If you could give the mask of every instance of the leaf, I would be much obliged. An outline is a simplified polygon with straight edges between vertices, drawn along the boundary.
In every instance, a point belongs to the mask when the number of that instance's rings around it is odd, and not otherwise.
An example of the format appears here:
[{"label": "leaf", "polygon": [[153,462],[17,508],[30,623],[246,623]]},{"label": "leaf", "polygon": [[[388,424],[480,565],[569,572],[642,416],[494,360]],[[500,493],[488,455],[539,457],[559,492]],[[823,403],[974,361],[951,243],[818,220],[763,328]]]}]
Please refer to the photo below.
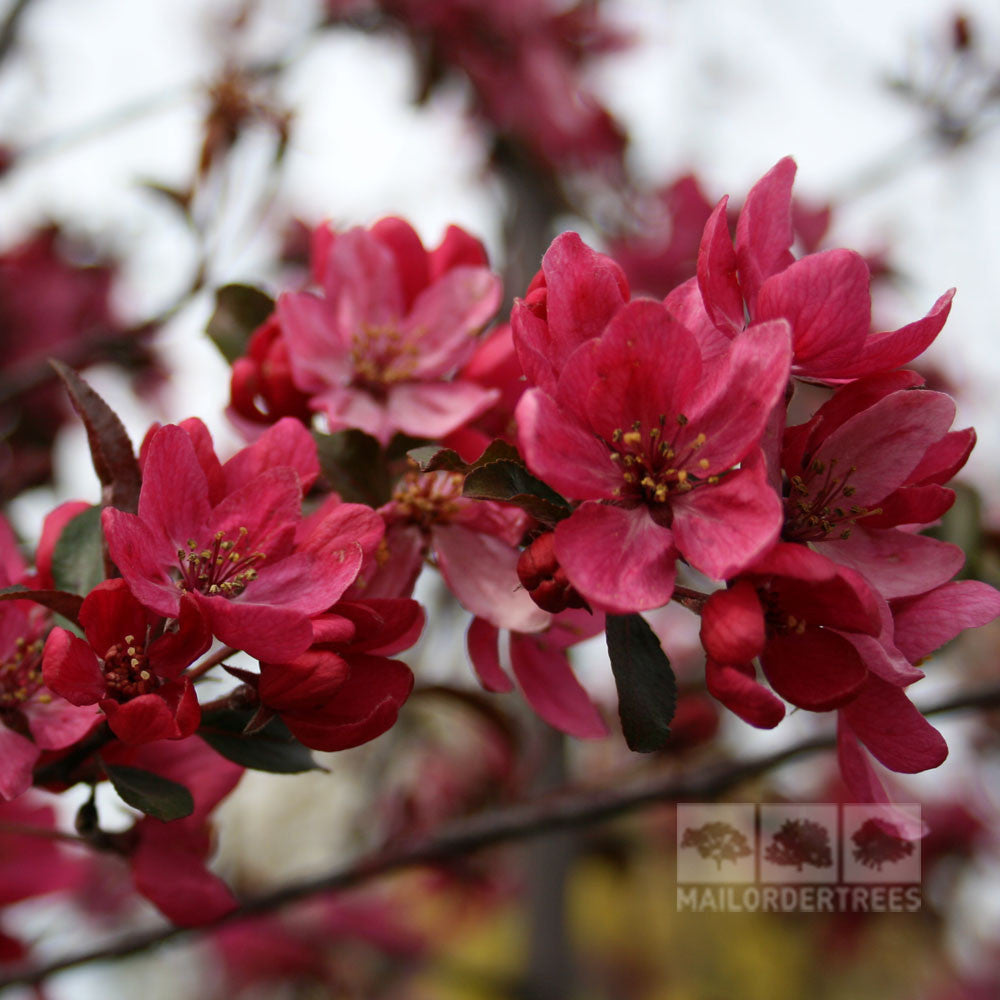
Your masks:
[{"label": "leaf", "polygon": [[274,773],[299,773],[312,770],[323,770],[315,761],[310,750],[295,739],[280,718],[275,717],[252,735],[243,735],[243,730],[255,715],[252,710],[239,711],[230,709],[222,709],[205,715],[197,734],[222,756],[247,768]]},{"label": "leaf", "polygon": [[75,516],[65,525],[55,546],[52,557],[52,576],[57,589],[72,594],[85,595],[104,579],[103,536],[101,526],[101,509],[94,505]]},{"label": "leaf", "polygon": [[551,525],[568,516],[570,511],[568,502],[549,486],[531,474],[522,464],[508,460],[500,460],[473,468],[466,477],[462,495],[475,499],[502,501],[519,507],[543,523]]},{"label": "leaf", "polygon": [[364,503],[377,508],[391,498],[391,481],[381,446],[377,440],[361,431],[352,429],[330,434],[314,433],[321,470],[328,483],[346,502]]},{"label": "leaf", "polygon": [[631,750],[643,753],[653,752],[662,748],[670,735],[670,726],[676,707],[676,681],[668,659],[661,647],[659,640],[646,621],[639,614],[607,615],[606,626],[607,645],[619,699],[619,712],[626,741]]},{"label": "leaf", "polygon": [[183,785],[151,772],[129,766],[111,765],[104,763],[103,768],[118,795],[128,804],[146,814],[166,822],[190,815],[194,809],[194,801],[190,791]]},{"label": "leaf", "polygon": [[275,304],[269,295],[252,286],[240,284],[230,284],[217,289],[215,297],[215,308],[206,329],[207,334],[228,362],[232,362],[245,354],[247,344],[253,332],[273,314]]},{"label": "leaf", "polygon": [[50,363],[64,384],[74,408],[81,418],[85,426],[93,464],[99,479],[105,489],[105,502],[121,510],[134,513],[137,509],[141,480],[141,474],[132,443],[119,417],[90,385],[68,366],[58,360],[50,359]]},{"label": "leaf", "polygon": [[80,595],[59,590],[32,590],[20,585],[0,589],[0,601],[5,601],[22,599],[29,600],[47,607],[78,625],[78,618],[83,599]]}]

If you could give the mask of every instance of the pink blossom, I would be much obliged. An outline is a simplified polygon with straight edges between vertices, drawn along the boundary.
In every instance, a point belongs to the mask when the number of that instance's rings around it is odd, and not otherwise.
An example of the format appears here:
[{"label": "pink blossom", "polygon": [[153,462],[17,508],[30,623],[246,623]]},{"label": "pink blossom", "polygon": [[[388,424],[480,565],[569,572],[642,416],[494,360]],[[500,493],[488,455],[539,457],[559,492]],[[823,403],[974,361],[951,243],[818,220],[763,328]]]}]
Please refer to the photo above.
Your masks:
[{"label": "pink blossom", "polygon": [[417,437],[440,438],[485,411],[497,393],[452,376],[468,359],[476,347],[475,337],[495,312],[500,300],[500,281],[487,269],[484,251],[468,235],[452,226],[439,248],[428,252],[405,221],[389,218],[368,229],[357,228],[330,237],[316,266],[323,294],[287,293],[279,299],[277,312],[296,387],[310,396],[310,407],[324,413],[329,429],[358,428],[386,443],[398,430]]},{"label": "pink blossom", "polygon": [[665,304],[697,333],[709,355],[745,327],[748,315],[752,324],[782,318],[792,327],[793,347],[792,374],[808,379],[833,383],[891,370],[907,363],[924,351],[944,326],[955,290],[944,293],[925,317],[892,332],[871,333],[870,270],[864,258],[850,250],[836,249],[810,254],[797,261],[790,252],[794,237],[791,190],[796,168],[793,159],[785,157],[750,190],[739,216],[734,244],[726,220],[727,197],[720,201],[705,226],[698,258],[697,277],[669,294]]},{"label": "pink blossom", "polygon": [[318,532],[296,546],[296,532],[300,523],[301,480],[292,467],[282,466],[259,472],[255,461],[234,470],[231,488],[211,484],[188,433],[176,425],[158,429],[147,447],[137,516],[110,508],[102,513],[109,551],[133,593],[144,606],[165,617],[177,618],[183,594],[190,594],[216,637],[259,658],[279,660],[307,649],[313,636],[309,618],[334,603],[354,579],[362,561],[362,548],[355,540],[338,538],[336,548]]},{"label": "pink blossom", "polygon": [[671,599],[678,553],[707,575],[720,579],[734,575],[775,541],[780,525],[780,503],[756,454],[769,415],[784,392],[788,374],[788,327],[782,322],[753,327],[737,336],[719,368],[704,370],[696,338],[657,302],[637,299],[618,310],[603,333],[577,348],[563,367],[554,396],[537,388],[527,391],[517,409],[521,450],[531,471],[565,496],[584,502],[555,528],[555,553],[573,586],[590,604],[619,614],[658,607]]}]

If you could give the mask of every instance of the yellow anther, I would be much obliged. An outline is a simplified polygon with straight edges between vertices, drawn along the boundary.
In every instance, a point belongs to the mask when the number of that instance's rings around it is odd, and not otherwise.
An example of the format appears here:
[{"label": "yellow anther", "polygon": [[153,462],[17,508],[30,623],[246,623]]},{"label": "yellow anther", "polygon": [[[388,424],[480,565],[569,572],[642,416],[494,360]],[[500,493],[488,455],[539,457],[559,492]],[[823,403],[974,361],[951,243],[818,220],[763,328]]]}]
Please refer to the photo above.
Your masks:
[{"label": "yellow anther", "polygon": [[133,657],[130,661],[130,666],[134,669],[138,667],[140,663],[138,659]]},{"label": "yellow anther", "polygon": [[641,486],[651,489],[655,488],[656,484],[654,480],[647,474],[641,481]]},{"label": "yellow anther", "polygon": [[688,476],[687,470],[683,470],[678,471],[677,476],[678,482],[682,485],[686,483]]},{"label": "yellow anther", "polygon": [[124,639],[126,643],[131,645],[135,641],[135,637],[132,635],[125,635]]},{"label": "yellow anther", "polygon": [[699,433],[696,437],[692,445],[692,447],[696,449],[702,447],[706,443],[707,439],[706,435],[703,433]]},{"label": "yellow anther", "polygon": [[623,435],[623,440],[626,445],[635,445],[641,443],[642,435],[640,431],[636,430],[632,430]]},{"label": "yellow anther", "polygon": [[666,484],[661,483],[656,486],[655,493],[655,499],[660,502],[665,501],[669,492]]},{"label": "yellow anther", "polygon": [[127,654],[130,656],[135,656],[137,651],[135,647],[130,645],[127,649]]},{"label": "yellow anther", "polygon": [[209,588],[209,594],[212,595],[218,594],[220,591],[219,585],[213,584]]},{"label": "yellow anther", "polygon": [[612,433],[612,441],[616,443],[622,440],[623,432],[620,428],[616,428]]},{"label": "yellow anther", "polygon": [[699,460],[698,464],[701,469],[708,469],[710,465],[710,461],[704,458]]},{"label": "yellow anther", "polygon": [[151,675],[148,671],[144,670],[139,673],[140,678],[144,681],[148,681]]}]

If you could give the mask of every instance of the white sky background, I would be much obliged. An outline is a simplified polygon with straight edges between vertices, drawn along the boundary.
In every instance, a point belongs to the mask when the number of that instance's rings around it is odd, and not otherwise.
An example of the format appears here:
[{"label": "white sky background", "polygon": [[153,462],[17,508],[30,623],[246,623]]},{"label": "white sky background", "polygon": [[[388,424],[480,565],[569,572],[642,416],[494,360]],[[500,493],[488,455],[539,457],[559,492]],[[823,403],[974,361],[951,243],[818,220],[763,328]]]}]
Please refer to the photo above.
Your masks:
[{"label": "white sky background", "polygon": [[[781,156],[792,153],[800,164],[796,191],[819,201],[849,188],[852,181],[913,137],[925,123],[921,115],[882,85],[886,76],[926,62],[926,39],[943,35],[954,6],[943,0],[617,0],[612,9],[638,36],[634,50],[607,57],[595,78],[604,98],[633,134],[632,164],[652,184],[694,168],[711,198],[727,191],[736,199]],[[0,141],[19,148],[61,135],[134,103],[157,102],[157,110],[124,127],[93,134],[0,179],[0,243],[8,245],[51,216],[116,246],[126,259],[120,304],[135,320],[163,308],[186,285],[195,259],[193,245],[177,217],[138,185],[144,180],[184,185],[196,159],[201,106],[193,86],[212,77],[225,47],[224,15],[236,6],[228,0],[35,0],[22,21],[19,49],[0,70]],[[308,42],[282,93],[298,112],[272,222],[293,211],[305,219],[367,224],[386,214],[404,214],[433,245],[449,221],[464,225],[497,249],[502,206],[497,190],[483,183],[481,138],[459,111],[464,96],[456,89],[417,110],[409,104],[413,88],[407,51],[389,40],[337,31]],[[946,287],[959,287],[952,315],[930,355],[960,386],[960,427],[974,422],[981,440],[968,470],[1000,516],[1000,429],[994,400],[1000,383],[996,301],[1000,276],[1000,127],[952,156],[918,157],[889,183],[844,205],[835,218],[835,243],[863,250],[890,242],[891,258],[910,280],[886,307],[889,329],[922,316]],[[170,324],[160,343],[178,378],[158,400],[137,401],[107,372],[92,378],[118,409],[137,442],[150,421],[201,416],[221,439],[237,444],[222,415],[228,392],[227,368],[201,333],[211,305],[205,294]],[[250,144],[220,201],[213,282],[273,280],[274,231],[255,220],[255,204],[267,183],[267,143]],[[80,429],[70,429],[59,448],[64,465],[54,496],[46,491],[14,508],[20,527],[32,534],[52,499],[98,496]],[[260,0],[260,27],[246,56],[271,57],[301,43],[320,6],[306,0]],[[1000,7],[992,0],[963,4],[982,34],[984,51],[1000,52]]]}]

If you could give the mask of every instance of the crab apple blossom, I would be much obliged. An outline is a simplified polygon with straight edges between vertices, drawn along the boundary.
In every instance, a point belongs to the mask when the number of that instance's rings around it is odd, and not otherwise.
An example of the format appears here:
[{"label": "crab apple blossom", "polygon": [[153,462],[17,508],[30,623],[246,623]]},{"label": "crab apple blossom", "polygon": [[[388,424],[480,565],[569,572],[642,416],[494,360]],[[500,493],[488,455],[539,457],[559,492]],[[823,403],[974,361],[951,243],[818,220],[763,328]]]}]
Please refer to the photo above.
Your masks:
[{"label": "crab apple blossom", "polygon": [[163,618],[147,610],[132,596],[123,580],[117,578],[98,585],[84,601],[79,615],[86,637],[85,642],[63,628],[55,627],[47,637],[43,657],[43,675],[49,687],[75,705],[99,704],[113,733],[125,743],[142,743],[160,739],[181,739],[193,734],[201,718],[194,687],[181,672],[210,646],[212,638],[193,598],[184,594],[173,630],[165,630]]},{"label": "crab apple blossom", "polygon": [[704,369],[697,341],[659,302],[637,299],[618,310],[601,335],[583,343],[566,362],[552,396],[538,388],[526,392],[517,409],[521,450],[531,471],[567,497],[584,502],[555,527],[555,555],[572,586],[592,605],[617,614],[655,608],[671,599],[678,553],[708,576],[721,579],[734,575],[775,541],[781,524],[781,502],[767,481],[758,449],[768,418],[786,389],[789,360],[789,332],[783,321],[750,328],[736,337],[719,368]]},{"label": "crab apple blossom", "polygon": [[147,448],[137,515],[109,508],[103,512],[103,524],[111,556],[139,603],[165,617],[178,618],[182,596],[190,594],[215,637],[258,658],[276,660],[302,653],[312,641],[311,616],[333,605],[355,578],[364,555],[358,542],[338,536],[332,542],[318,529],[298,545],[295,534],[300,525],[301,481],[293,468],[281,465],[248,477],[240,475],[236,487],[216,500],[189,433],[179,427],[166,425],[155,432]]},{"label": "crab apple blossom", "polygon": [[[42,654],[46,636],[52,625],[52,616],[45,610],[27,601],[0,602],[0,798],[11,800],[22,794],[31,785],[33,769],[44,750],[60,750],[77,742],[99,722],[99,715],[94,708],[75,706],[49,689],[43,677]],[[21,582],[28,576],[9,527],[0,517],[0,588]]]},{"label": "crab apple blossom", "polygon": [[787,429],[782,461],[789,483],[783,538],[807,543],[830,558],[863,573],[887,600],[931,590],[950,580],[961,567],[965,557],[960,548],[898,527],[931,524],[953,504],[954,493],[942,485],[963,464],[976,438],[971,429],[949,432],[956,408],[950,397],[918,388],[920,377],[906,371],[862,379],[838,390],[807,424]]},{"label": "crab apple blossom", "polygon": [[368,229],[356,228],[314,244],[321,296],[310,292],[286,293],[278,299],[277,316],[287,348],[294,384],[310,397],[310,408],[324,413],[329,429],[356,428],[371,434],[384,444],[398,431],[414,436],[440,438],[486,410],[498,393],[454,376],[476,349],[476,336],[498,309],[501,291],[499,280],[488,270],[482,245],[454,226],[434,251],[426,250],[414,230],[401,219],[388,218]]},{"label": "crab apple blossom", "polygon": [[954,289],[942,294],[925,317],[894,331],[871,333],[870,269],[864,258],[851,250],[835,249],[809,254],[796,262],[791,252],[794,236],[791,189],[796,169],[793,159],[784,157],[750,190],[737,221],[735,241],[731,238],[726,217],[727,197],[721,200],[706,223],[698,255],[697,276],[671,292],[665,300],[668,307],[697,334],[707,354],[714,354],[748,324],[782,318],[792,327],[792,374],[808,380],[836,383],[897,368],[921,354],[940,332],[948,316]]}]

